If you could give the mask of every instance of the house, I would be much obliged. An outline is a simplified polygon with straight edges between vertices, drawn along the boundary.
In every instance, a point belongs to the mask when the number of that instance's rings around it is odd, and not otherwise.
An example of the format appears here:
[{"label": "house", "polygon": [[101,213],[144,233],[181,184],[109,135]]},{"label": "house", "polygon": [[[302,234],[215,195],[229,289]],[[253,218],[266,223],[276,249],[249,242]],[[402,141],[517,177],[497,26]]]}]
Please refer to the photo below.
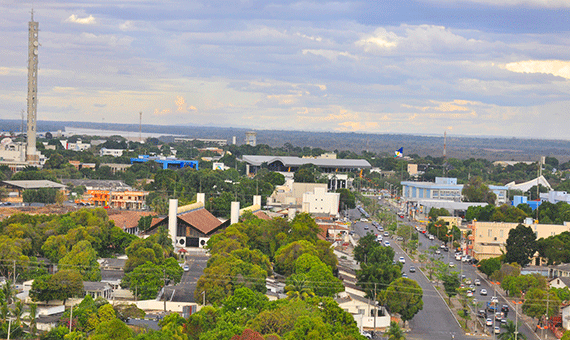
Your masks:
[{"label": "house", "polygon": [[111,285],[105,282],[100,282],[84,281],[83,284],[85,296],[90,295],[95,299],[100,297],[104,298],[108,300],[112,298],[112,289]]},{"label": "house", "polygon": [[[141,217],[156,215],[155,213],[146,211],[109,211],[109,219],[113,221],[117,227],[130,234],[137,235],[139,234],[138,223]],[[157,217],[151,222],[151,225],[161,220]]]},{"label": "house", "polygon": [[557,288],[559,289],[567,287],[570,288],[570,277],[557,277],[550,279],[548,282],[548,286],[551,288]]},{"label": "house", "polygon": [[335,300],[338,304],[340,308],[349,313],[353,316],[359,328],[366,330],[375,330],[390,327],[390,315],[384,306],[378,306],[370,299],[365,298],[359,295],[350,293],[345,291],[346,292],[341,292]]}]

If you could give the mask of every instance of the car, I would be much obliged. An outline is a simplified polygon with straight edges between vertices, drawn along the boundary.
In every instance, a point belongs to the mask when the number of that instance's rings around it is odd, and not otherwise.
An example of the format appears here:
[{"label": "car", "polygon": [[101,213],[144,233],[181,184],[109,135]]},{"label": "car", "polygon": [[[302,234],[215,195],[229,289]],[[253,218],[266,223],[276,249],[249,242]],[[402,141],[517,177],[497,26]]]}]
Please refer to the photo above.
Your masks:
[{"label": "car", "polygon": [[410,266],[409,271],[411,273],[417,272],[416,271],[416,270],[414,266]]},{"label": "car", "polygon": [[398,261],[403,264],[405,264],[405,258],[401,256]]},{"label": "car", "polygon": [[496,312],[494,317],[496,321],[499,321],[503,319],[504,314],[500,312]]},{"label": "car", "polygon": [[492,326],[493,324],[493,320],[491,318],[487,318],[486,321],[486,326]]},{"label": "car", "polygon": [[380,243],[382,243],[383,239],[382,236],[378,235],[380,236],[377,236],[376,241]]},{"label": "car", "polygon": [[385,231],[383,235],[385,237],[389,237],[390,235],[388,231]]},{"label": "car", "polygon": [[443,244],[439,247],[442,249],[446,248],[446,246],[447,245]]},{"label": "car", "polygon": [[449,250],[449,249],[450,248],[446,247],[442,249],[446,252],[450,251]]},{"label": "car", "polygon": [[488,294],[486,289],[481,289],[480,291],[480,295],[485,296]]},{"label": "car", "polygon": [[455,258],[456,261],[461,261],[461,255],[457,255],[456,253]]},{"label": "car", "polygon": [[183,268],[184,271],[187,272],[191,269],[190,268],[186,263]]},{"label": "car", "polygon": [[429,238],[429,240],[434,240],[435,239],[433,235],[430,235]]},{"label": "car", "polygon": [[387,240],[385,241],[384,242],[384,246],[389,247],[390,246],[390,242]]},{"label": "car", "polygon": [[501,312],[505,313],[509,313],[510,310],[508,305],[503,305],[501,309]]},{"label": "car", "polygon": [[381,226],[379,226],[378,229],[380,231],[384,231],[384,228]]},{"label": "car", "polygon": [[478,279],[476,279],[475,278],[474,283],[476,286],[480,286],[481,285],[481,281]]},{"label": "car", "polygon": [[402,276],[403,278],[407,278],[408,277],[406,273],[402,273]]},{"label": "car", "polygon": [[441,251],[438,249],[436,249],[435,252],[435,254],[439,254],[437,255],[441,254]]},{"label": "car", "polygon": [[395,239],[398,241],[403,241],[403,237],[401,236],[399,236]]},{"label": "car", "polygon": [[370,333],[362,331],[361,334],[363,336],[368,339],[372,339],[372,335]]},{"label": "car", "polygon": [[465,281],[466,284],[471,285],[472,284],[472,280],[470,278],[466,278]]},{"label": "car", "polygon": [[473,297],[473,293],[470,289],[468,292],[467,290],[466,296],[469,297]]},{"label": "car", "polygon": [[495,326],[494,329],[494,333],[497,334],[501,333],[501,330],[499,326]]},{"label": "car", "polygon": [[365,230],[368,230],[369,228],[368,224],[367,226],[366,224],[364,227]]},{"label": "car", "polygon": [[481,318],[485,318],[485,319],[487,318],[487,314],[485,310],[479,310],[477,313],[477,317]]},{"label": "car", "polygon": [[498,298],[496,296],[492,296],[491,298],[491,302],[499,303],[498,302]]},{"label": "car", "polygon": [[363,222],[368,222],[368,219],[366,218],[361,218],[360,221]]},{"label": "car", "polygon": [[449,265],[449,267],[454,268],[455,266],[456,265],[452,262],[450,262]]}]

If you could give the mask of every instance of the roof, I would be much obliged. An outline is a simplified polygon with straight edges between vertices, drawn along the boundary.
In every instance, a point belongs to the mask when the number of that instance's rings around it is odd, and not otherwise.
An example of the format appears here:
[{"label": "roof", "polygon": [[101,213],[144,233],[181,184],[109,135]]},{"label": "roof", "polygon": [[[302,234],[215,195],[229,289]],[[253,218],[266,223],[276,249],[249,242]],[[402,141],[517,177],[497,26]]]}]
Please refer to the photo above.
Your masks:
[{"label": "roof", "polygon": [[550,283],[555,280],[560,280],[566,287],[570,287],[570,277],[557,277],[549,280]]},{"label": "roof", "polygon": [[16,180],[14,181],[3,181],[3,183],[24,189],[29,189],[50,188],[56,188],[61,189],[66,188],[66,185],[47,180]]},{"label": "roof", "polygon": [[133,211],[122,211],[115,214],[109,215],[109,219],[113,221],[117,227],[119,227],[124,230],[133,228],[137,226],[140,219],[142,216],[157,215],[153,212]]},{"label": "roof", "polygon": [[128,190],[132,190],[132,187],[127,185],[127,184],[120,180],[105,180],[83,179],[62,179],[62,183],[67,184],[71,183],[75,186],[80,186],[80,185],[84,186],[89,190],[93,189],[106,190],[121,191]]},{"label": "roof", "polygon": [[219,227],[223,223],[219,220],[207,210],[203,208],[184,213],[177,216],[180,219],[194,227],[196,229],[205,234],[209,234]]},{"label": "roof", "polygon": [[510,190],[520,190],[524,192],[528,191],[531,188],[536,185],[537,185],[537,183],[548,188],[548,189],[552,190],[552,188],[546,179],[542,175],[534,179],[523,183],[515,184],[515,182],[514,181],[507,184],[506,185],[509,189]]},{"label": "roof", "polygon": [[272,218],[265,213],[266,212],[261,211],[257,211],[252,214],[259,218],[263,220],[271,220]]},{"label": "roof", "polygon": [[87,281],[83,281],[83,286],[84,290],[88,292],[101,291],[109,289],[111,289],[111,287],[108,283],[100,282]]},{"label": "roof", "polygon": [[248,155],[242,156],[243,161],[255,166],[259,166],[263,163],[267,163],[270,164],[276,161],[280,161],[285,166],[298,167],[307,164],[313,164],[320,167],[331,167],[354,168],[372,168],[369,162],[363,159],[309,159],[287,156],[270,156]]}]

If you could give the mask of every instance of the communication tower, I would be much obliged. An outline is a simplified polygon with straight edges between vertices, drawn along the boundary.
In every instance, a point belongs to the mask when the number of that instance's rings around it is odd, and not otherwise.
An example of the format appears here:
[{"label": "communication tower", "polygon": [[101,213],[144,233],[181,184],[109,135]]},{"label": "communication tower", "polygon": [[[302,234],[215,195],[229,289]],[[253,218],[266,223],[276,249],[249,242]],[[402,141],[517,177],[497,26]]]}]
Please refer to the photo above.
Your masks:
[{"label": "communication tower", "polygon": [[38,61],[38,50],[39,44],[38,40],[39,24],[33,20],[33,9],[31,15],[31,20],[29,23],[29,34],[28,57],[28,83],[27,106],[27,136],[26,161],[30,163],[39,163],[39,156],[36,151],[36,140],[37,118],[37,83]]}]

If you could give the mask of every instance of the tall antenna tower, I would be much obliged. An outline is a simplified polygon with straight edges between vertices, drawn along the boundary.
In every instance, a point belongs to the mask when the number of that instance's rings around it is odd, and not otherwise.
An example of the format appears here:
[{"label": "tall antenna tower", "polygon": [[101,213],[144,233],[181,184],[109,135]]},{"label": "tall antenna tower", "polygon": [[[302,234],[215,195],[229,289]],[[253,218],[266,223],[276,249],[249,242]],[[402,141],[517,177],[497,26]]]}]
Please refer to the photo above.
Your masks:
[{"label": "tall antenna tower", "polygon": [[142,111],[139,112],[140,117],[139,122],[139,140],[142,144]]},{"label": "tall antenna tower", "polygon": [[38,60],[38,48],[39,44],[38,40],[39,24],[33,20],[33,10],[32,8],[31,17],[29,24],[28,67],[28,83],[27,106],[27,136],[26,161],[36,163],[39,161],[39,157],[36,151],[36,139],[37,117],[37,82]]}]

